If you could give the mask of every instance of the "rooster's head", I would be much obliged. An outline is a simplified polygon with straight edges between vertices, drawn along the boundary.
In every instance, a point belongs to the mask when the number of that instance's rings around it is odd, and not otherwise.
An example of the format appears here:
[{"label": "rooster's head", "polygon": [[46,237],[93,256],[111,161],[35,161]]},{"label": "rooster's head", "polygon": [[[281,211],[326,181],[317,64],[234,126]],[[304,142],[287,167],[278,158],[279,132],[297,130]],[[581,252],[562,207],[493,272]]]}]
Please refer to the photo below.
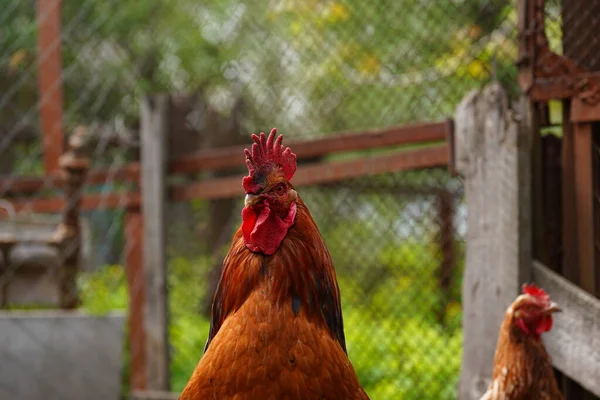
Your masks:
[{"label": "rooster's head", "polygon": [[264,133],[251,136],[254,142],[251,150],[245,149],[246,159],[249,175],[243,178],[242,184],[246,194],[245,201],[245,206],[242,212],[242,232],[247,248],[254,252],[258,252],[268,255],[275,253],[286,235],[288,230],[294,223],[296,215],[298,196],[290,182],[296,170],[296,155],[282,145],[283,136],[276,137],[277,130],[273,127],[267,139]]},{"label": "rooster's head", "polygon": [[553,324],[552,315],[553,313],[561,311],[560,307],[555,303],[551,301],[549,295],[542,289],[532,284],[525,284],[523,287],[523,292],[513,303],[509,308],[509,312],[512,313],[512,318],[513,326],[520,332],[534,337],[539,338],[541,334],[551,329]]}]

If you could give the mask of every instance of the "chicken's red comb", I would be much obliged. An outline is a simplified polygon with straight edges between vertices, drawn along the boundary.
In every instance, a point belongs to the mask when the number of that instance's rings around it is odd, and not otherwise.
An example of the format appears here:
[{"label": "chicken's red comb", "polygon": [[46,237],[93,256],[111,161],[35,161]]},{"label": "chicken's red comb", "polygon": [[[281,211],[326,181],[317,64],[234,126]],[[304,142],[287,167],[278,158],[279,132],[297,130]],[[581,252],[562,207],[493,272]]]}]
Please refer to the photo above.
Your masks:
[{"label": "chicken's red comb", "polygon": [[544,303],[548,303],[550,302],[550,298],[548,294],[542,289],[537,287],[535,284],[524,284],[523,287],[523,292],[524,294],[528,294],[534,297],[540,301]]},{"label": "chicken's red comb", "polygon": [[274,167],[280,168],[287,180],[291,180],[296,170],[296,156],[289,147],[286,148],[282,145],[283,135],[280,135],[275,139],[277,131],[274,127],[266,139],[265,134],[261,132],[259,137],[255,133],[251,136],[254,142],[252,146],[252,152],[245,148],[246,164],[250,175],[243,178],[243,187],[247,193],[251,193],[256,192],[258,184],[257,180],[268,174]]}]

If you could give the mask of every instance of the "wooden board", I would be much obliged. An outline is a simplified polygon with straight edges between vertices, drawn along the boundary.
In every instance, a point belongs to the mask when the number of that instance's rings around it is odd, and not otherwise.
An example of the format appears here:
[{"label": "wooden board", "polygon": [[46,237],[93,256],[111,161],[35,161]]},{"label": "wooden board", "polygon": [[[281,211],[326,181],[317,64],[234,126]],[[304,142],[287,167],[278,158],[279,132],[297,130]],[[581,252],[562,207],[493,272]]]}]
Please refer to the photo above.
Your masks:
[{"label": "wooden board", "polygon": [[[433,123],[398,126],[358,132],[340,133],[317,139],[297,141],[287,141],[291,136],[286,134],[286,145],[293,149],[299,160],[323,156],[335,153],[366,150],[410,144],[416,144],[444,142],[452,125],[447,121]],[[240,167],[244,165],[244,149],[251,145],[251,141],[248,137],[248,144],[241,146],[232,146],[195,152],[170,163],[169,170],[170,174],[186,174],[199,172],[210,169]],[[44,177],[19,177],[11,176],[0,177],[0,196],[7,192],[19,194],[31,194],[46,189],[61,187],[64,179],[57,175]],[[139,182],[141,164],[133,162],[126,165],[109,170],[103,169],[93,169],[87,174],[86,185],[98,185],[107,182],[122,181]]]},{"label": "wooden board", "polygon": [[[296,187],[337,182],[348,179],[377,174],[431,167],[445,167],[448,163],[448,149],[446,145],[439,145],[428,148],[394,153],[382,156],[364,157],[349,161],[316,163],[299,166],[291,183]],[[226,198],[243,195],[240,176],[233,176],[198,182],[198,183],[174,185],[170,194],[173,201],[186,201],[194,199],[209,199]]]},{"label": "wooden board", "polygon": [[167,200],[166,176],[167,172],[167,141],[170,100],[166,94],[143,100],[141,110],[141,134],[142,138],[141,151],[142,166],[141,177],[143,223],[143,259],[145,282],[145,311],[144,318],[146,346],[147,388],[153,390],[169,390],[170,381],[169,366],[167,285],[166,276],[166,223],[165,212]]},{"label": "wooden board", "polygon": [[504,317],[505,311],[520,291],[522,282],[529,280],[531,261],[531,186],[530,179],[531,165],[530,136],[524,122],[526,106],[522,101],[519,115],[509,108],[506,92],[497,84],[490,84],[481,92],[475,91],[466,96],[457,109],[455,123],[456,169],[465,178],[465,194],[468,206],[466,261],[462,292],[463,304],[463,352],[459,396],[460,400],[478,400],[487,388],[491,379],[495,349],[500,325]]},{"label": "wooden board", "polygon": [[582,386],[600,397],[600,359],[599,355],[600,343],[600,300],[587,293],[564,278],[558,275],[542,264],[533,262],[533,281],[547,291],[555,302],[561,306],[563,312],[555,316],[555,322],[552,330],[542,337],[555,366],[568,376],[575,380]]}]

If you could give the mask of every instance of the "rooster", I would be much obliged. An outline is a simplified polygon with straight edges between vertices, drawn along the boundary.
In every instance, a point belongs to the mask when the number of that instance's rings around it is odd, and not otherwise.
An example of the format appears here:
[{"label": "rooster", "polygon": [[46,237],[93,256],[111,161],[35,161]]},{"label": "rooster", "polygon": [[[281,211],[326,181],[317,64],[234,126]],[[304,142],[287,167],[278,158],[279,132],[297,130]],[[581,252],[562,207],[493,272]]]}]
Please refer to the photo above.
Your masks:
[{"label": "rooster", "polygon": [[249,175],[243,178],[242,185],[246,193],[241,226],[235,234],[229,251],[224,261],[220,280],[213,299],[210,331],[203,355],[182,393],[179,400],[221,399],[261,399],[329,399],[368,399],[347,356],[339,288],[329,252],[309,211],[290,182],[296,170],[296,157],[289,147],[284,149],[281,135],[275,139],[277,129],[273,129],[266,140],[264,133],[253,135],[252,151],[245,150]]},{"label": "rooster", "polygon": [[563,399],[554,376],[551,360],[541,340],[541,334],[551,329],[553,323],[552,314],[561,310],[559,306],[551,300],[545,291],[533,285],[523,285],[523,292],[507,309],[504,320],[501,326],[495,357],[492,381],[487,391],[479,400],[525,400],[529,399],[550,400],[559,400]]}]

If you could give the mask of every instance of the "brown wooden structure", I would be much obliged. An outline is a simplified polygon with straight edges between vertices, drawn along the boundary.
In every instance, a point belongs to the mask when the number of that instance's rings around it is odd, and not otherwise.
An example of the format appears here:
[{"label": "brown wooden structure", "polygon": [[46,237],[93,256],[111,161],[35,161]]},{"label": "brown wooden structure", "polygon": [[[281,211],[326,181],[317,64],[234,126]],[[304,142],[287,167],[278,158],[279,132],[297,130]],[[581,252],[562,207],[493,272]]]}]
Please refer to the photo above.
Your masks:
[{"label": "brown wooden structure", "polygon": [[[533,253],[536,258],[590,294],[600,298],[600,202],[598,198],[600,173],[599,155],[600,131],[600,27],[600,2],[591,0],[562,0],[561,5],[561,49],[551,49],[545,29],[550,18],[548,11],[552,3],[539,0],[524,0],[520,2],[519,82],[523,91],[529,98],[531,110],[531,128],[538,138],[534,143],[534,187],[533,191],[534,217],[534,242]],[[553,100],[562,102],[561,137],[541,136],[541,131],[552,124],[548,103]],[[574,381],[565,377],[563,383],[567,398],[592,398]]]},{"label": "brown wooden structure", "polygon": [[[518,4],[519,52],[519,83],[524,95],[522,103],[509,107],[505,91],[494,85],[466,97],[458,108],[456,119],[456,167],[465,177],[470,231],[467,247],[467,265],[463,286],[464,316],[464,349],[460,399],[478,399],[488,382],[499,323],[506,307],[518,292],[522,282],[533,281],[544,287],[567,311],[558,317],[552,333],[546,335],[545,342],[553,360],[566,399],[600,399],[600,364],[596,337],[600,337],[600,200],[600,159],[600,22],[597,17],[600,3],[592,0],[563,0],[561,4],[562,51],[550,46],[546,30],[550,7],[558,4],[537,0],[519,0]],[[551,100],[562,104],[559,126],[560,135],[545,134],[548,128],[556,126],[556,116],[549,113]],[[496,226],[486,225],[494,219]]]}]

